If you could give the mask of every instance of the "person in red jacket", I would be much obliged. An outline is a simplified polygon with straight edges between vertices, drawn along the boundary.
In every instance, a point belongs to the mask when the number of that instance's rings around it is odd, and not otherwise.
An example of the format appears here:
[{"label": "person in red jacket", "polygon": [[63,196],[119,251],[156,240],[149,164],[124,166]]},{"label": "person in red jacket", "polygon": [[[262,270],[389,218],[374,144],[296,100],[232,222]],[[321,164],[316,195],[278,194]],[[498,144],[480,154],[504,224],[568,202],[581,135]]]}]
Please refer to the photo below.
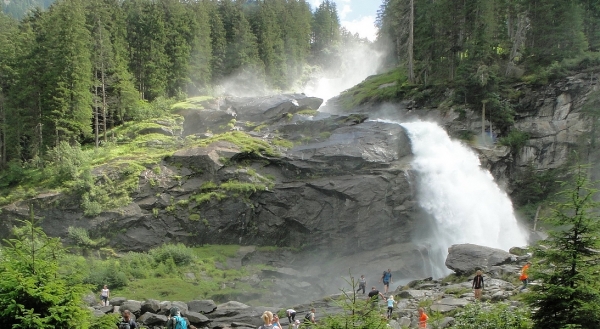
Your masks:
[{"label": "person in red jacket", "polygon": [[421,306],[418,310],[419,314],[419,322],[418,327],[421,328],[427,328],[427,323],[428,317],[423,308]]}]

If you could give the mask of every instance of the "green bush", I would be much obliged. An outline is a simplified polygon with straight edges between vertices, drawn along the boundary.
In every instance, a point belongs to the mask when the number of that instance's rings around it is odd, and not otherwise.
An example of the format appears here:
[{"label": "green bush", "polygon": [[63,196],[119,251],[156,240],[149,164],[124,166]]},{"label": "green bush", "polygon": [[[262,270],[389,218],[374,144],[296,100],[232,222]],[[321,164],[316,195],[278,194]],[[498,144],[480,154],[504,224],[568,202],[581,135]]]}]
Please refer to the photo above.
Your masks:
[{"label": "green bush", "polygon": [[530,312],[526,307],[518,308],[512,307],[504,303],[500,303],[494,304],[477,302],[472,304],[467,305],[464,309],[455,315],[455,323],[451,328],[458,329],[527,329],[532,328],[531,320],[529,316]]},{"label": "green bush", "polygon": [[149,254],[151,255],[156,263],[166,263],[170,259],[172,259],[176,265],[180,266],[185,265],[189,265],[194,261],[195,257],[193,250],[189,248],[182,244],[166,244],[164,245],[150,250]]},{"label": "green bush", "polygon": [[528,133],[517,130],[511,130],[507,136],[499,138],[498,142],[502,145],[511,147],[513,150],[517,151],[521,149],[526,144],[530,137]]}]

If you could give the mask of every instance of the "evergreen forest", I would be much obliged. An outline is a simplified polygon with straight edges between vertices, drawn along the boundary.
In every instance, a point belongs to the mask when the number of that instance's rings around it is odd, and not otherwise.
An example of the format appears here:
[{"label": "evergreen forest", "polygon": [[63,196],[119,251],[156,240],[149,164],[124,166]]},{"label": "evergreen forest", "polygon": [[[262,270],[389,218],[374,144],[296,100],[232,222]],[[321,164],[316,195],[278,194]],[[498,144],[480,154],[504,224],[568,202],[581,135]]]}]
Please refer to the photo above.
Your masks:
[{"label": "evergreen forest", "polygon": [[[226,79],[236,79],[238,87],[261,85],[270,90],[291,90],[302,77],[334,61],[339,52],[336,48],[344,40],[361,41],[341,29],[335,4],[327,1],[313,10],[305,0],[236,1],[118,0],[61,0],[55,2],[45,11],[42,4],[27,11],[19,21],[6,14],[0,15],[0,166],[4,167],[11,161],[27,161],[40,157],[61,142],[76,143],[99,143],[99,139],[106,141],[106,131],[127,121],[141,118],[140,113],[152,100],[214,94]],[[10,13],[14,10],[10,2],[6,9]]]}]

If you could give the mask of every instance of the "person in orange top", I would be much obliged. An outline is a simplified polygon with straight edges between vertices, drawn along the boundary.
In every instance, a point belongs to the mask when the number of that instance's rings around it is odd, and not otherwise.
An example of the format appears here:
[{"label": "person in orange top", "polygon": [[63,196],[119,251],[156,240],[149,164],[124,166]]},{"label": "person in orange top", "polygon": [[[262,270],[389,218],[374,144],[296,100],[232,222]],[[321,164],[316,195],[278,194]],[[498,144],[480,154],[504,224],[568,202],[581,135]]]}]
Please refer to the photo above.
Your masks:
[{"label": "person in orange top", "polygon": [[527,262],[523,267],[521,270],[520,280],[522,281],[523,285],[519,290],[520,291],[527,288],[528,280],[528,270],[531,264],[530,262]]},{"label": "person in orange top", "polygon": [[427,315],[422,307],[421,306],[418,310],[419,314],[419,323],[418,327],[421,328],[427,328],[427,323],[428,317]]}]

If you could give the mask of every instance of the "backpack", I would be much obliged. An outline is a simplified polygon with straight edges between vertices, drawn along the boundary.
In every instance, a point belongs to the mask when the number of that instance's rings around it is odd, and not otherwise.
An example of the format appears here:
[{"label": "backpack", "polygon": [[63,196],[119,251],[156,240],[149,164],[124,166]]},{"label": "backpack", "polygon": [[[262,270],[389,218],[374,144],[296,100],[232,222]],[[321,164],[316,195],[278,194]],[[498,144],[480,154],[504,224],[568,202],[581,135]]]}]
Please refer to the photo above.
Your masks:
[{"label": "backpack", "polygon": [[119,324],[118,327],[118,329],[131,329],[130,322],[126,322],[122,320]]},{"label": "backpack", "polygon": [[174,316],[172,317],[174,325],[173,326],[174,329],[187,329],[187,323],[185,319],[183,317],[179,316]]},{"label": "backpack", "polygon": [[306,314],[304,318],[305,320],[310,321],[311,321],[312,316],[312,312],[310,312]]}]

